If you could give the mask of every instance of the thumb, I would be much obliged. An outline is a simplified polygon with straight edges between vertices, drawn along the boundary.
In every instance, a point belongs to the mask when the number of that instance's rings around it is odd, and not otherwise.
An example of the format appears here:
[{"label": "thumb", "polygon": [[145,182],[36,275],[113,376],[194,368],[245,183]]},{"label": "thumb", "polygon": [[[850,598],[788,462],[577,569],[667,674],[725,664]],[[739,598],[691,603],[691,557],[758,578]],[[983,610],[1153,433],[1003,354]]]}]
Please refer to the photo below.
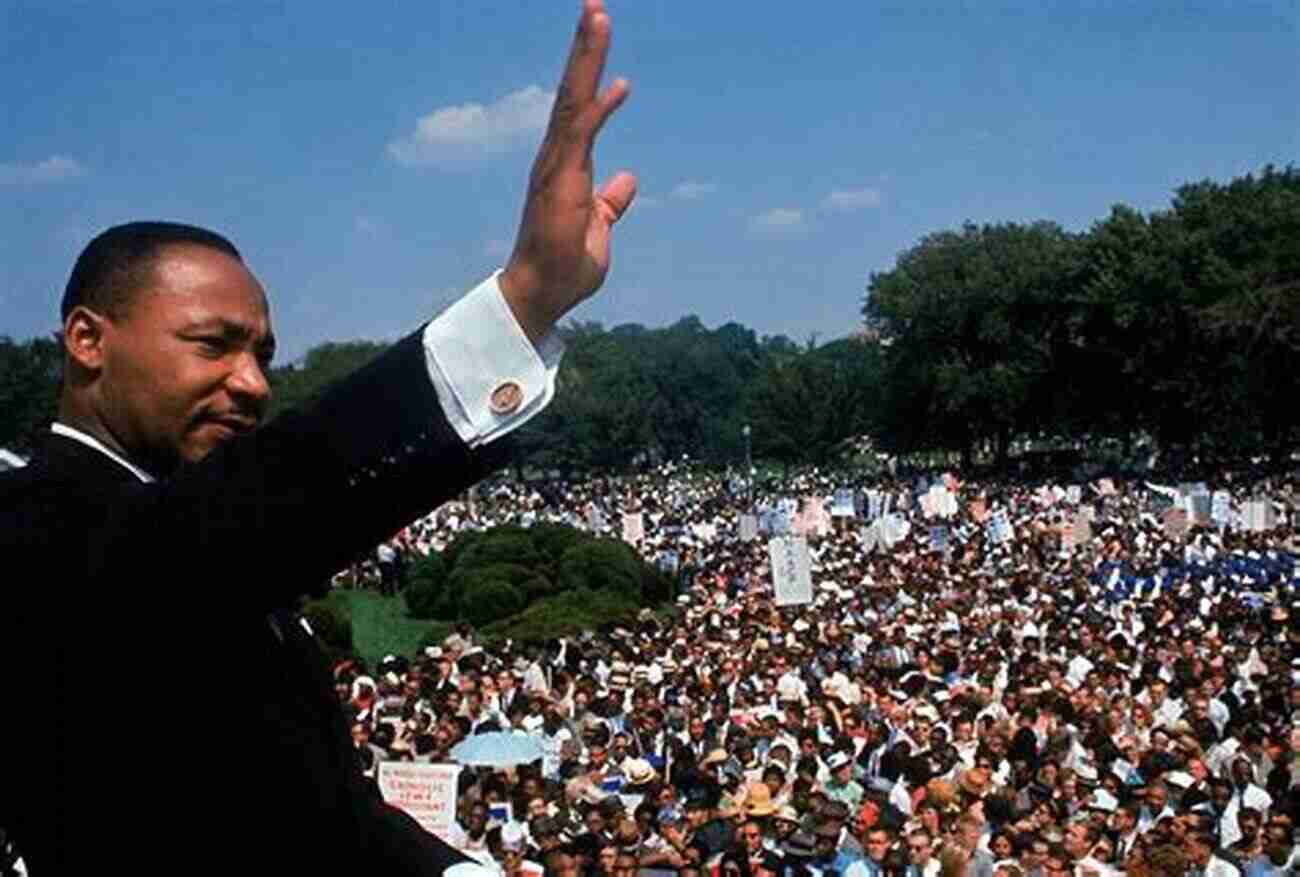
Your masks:
[{"label": "thumb", "polygon": [[611,225],[619,220],[634,199],[637,189],[637,179],[632,173],[620,172],[610,179],[596,194],[597,207],[603,219]]}]

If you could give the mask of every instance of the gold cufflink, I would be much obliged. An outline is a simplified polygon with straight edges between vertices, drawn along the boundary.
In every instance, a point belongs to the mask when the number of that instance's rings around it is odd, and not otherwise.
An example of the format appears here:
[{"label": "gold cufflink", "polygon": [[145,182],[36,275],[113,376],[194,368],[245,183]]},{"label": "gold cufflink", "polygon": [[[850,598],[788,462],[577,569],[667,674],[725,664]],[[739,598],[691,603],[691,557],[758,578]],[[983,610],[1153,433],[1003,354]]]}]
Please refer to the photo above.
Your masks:
[{"label": "gold cufflink", "polygon": [[522,404],[524,396],[523,388],[519,382],[511,380],[502,382],[490,394],[489,405],[491,410],[494,414],[502,416],[512,414],[519,409]]}]

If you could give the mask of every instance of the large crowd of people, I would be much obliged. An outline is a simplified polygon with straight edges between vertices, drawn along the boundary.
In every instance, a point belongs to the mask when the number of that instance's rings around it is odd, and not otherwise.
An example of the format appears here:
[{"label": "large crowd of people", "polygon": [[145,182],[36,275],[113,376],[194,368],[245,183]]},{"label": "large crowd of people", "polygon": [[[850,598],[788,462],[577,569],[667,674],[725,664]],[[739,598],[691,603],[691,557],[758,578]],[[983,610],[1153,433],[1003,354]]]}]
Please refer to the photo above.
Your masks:
[{"label": "large crowd of people", "polygon": [[[868,877],[872,875],[1266,875],[1294,873],[1300,858],[1294,844],[1300,774],[1300,576],[1295,477],[1219,469],[1206,485],[1163,479],[960,480],[949,472],[850,480],[817,471],[766,485],[669,466],[650,474],[575,482],[491,484],[413,524],[395,540],[406,555],[442,549],[462,529],[551,520],[622,535],[624,514],[637,515],[635,540],[643,555],[678,578],[672,611],[646,611],[625,625],[541,644],[482,641],[465,626],[420,655],[389,656],[375,667],[346,662],[335,668],[338,695],[350,712],[357,754],[370,777],[382,761],[450,762],[455,745],[473,734],[503,730],[533,736],[543,755],[533,763],[461,771],[453,845],[509,873]],[[807,541],[814,585],[810,602],[777,604],[767,539],[792,527]]]}]

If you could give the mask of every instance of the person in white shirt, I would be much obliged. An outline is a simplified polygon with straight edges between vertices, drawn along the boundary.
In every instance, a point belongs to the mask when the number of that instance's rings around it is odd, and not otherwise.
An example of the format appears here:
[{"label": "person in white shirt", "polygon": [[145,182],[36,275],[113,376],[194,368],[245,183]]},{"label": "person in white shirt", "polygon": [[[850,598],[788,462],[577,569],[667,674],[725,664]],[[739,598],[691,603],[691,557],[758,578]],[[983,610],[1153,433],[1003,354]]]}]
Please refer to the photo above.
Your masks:
[{"label": "person in white shirt", "polygon": [[1185,842],[1191,869],[1188,873],[1194,877],[1242,877],[1241,871],[1233,864],[1215,855],[1216,844],[1213,837],[1208,832],[1196,831],[1189,834]]}]

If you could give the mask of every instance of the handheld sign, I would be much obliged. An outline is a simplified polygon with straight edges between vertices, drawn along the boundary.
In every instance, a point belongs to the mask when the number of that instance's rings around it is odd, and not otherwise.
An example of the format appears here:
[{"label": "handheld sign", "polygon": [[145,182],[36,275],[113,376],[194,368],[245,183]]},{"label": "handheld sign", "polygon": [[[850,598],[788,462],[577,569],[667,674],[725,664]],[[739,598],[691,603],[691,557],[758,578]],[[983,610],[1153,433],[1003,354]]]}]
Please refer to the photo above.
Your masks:
[{"label": "handheld sign", "polygon": [[834,517],[853,517],[855,513],[854,496],[852,489],[848,488],[840,488],[835,491],[831,515]]},{"label": "handheld sign", "polygon": [[780,606],[808,604],[812,601],[811,561],[806,540],[801,537],[775,538],[769,542],[769,556],[771,564],[776,605]]},{"label": "handheld sign", "polygon": [[624,513],[622,519],[622,525],[623,541],[635,546],[644,538],[644,518],[641,512]]},{"label": "handheld sign", "polygon": [[748,514],[739,516],[739,537],[741,541],[752,541],[758,534],[759,529],[758,520],[755,515]]},{"label": "handheld sign", "polygon": [[458,776],[462,766],[453,764],[433,764],[383,761],[378,764],[377,783],[385,802],[407,813],[429,832],[451,843],[451,829],[456,816]]}]

